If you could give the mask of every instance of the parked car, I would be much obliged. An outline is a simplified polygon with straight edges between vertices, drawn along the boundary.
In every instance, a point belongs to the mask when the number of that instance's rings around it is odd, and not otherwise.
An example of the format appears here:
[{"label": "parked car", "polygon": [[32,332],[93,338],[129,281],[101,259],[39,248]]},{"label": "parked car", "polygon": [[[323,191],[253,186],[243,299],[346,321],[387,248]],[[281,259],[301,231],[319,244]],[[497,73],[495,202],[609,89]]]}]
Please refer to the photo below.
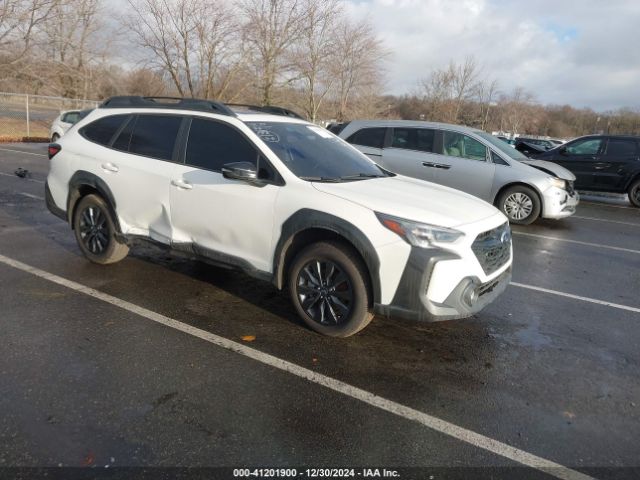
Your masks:
[{"label": "parked car", "polygon": [[610,135],[591,135],[576,139],[546,152],[539,154],[535,158],[554,163],[560,165],[574,173],[576,177],[575,186],[579,189],[593,191],[619,193],[626,193],[631,203],[636,207],[640,207],[640,137],[634,136]]},{"label": "parked car", "polygon": [[517,139],[514,146],[515,149],[523,154],[527,157],[531,158],[535,155],[542,153],[548,150],[548,148],[541,145],[531,143]]},{"label": "parked car", "polygon": [[56,142],[61,137],[75,124],[90,113],[93,109],[89,109],[85,110],[77,110],[63,111],[54,121],[50,129],[50,138],[52,142]]},{"label": "parked car", "polygon": [[510,221],[517,224],[530,224],[539,217],[558,219],[573,215],[580,198],[573,188],[574,175],[564,168],[552,163],[530,160],[497,137],[480,130],[454,125],[414,121],[352,121],[339,133],[341,137],[355,146],[384,168],[390,171],[451,187],[474,195],[500,208]]},{"label": "parked car", "polygon": [[368,325],[374,313],[424,320],[443,320],[471,316],[497,297],[510,282],[512,258],[510,232],[506,217],[491,205],[463,192],[390,173],[325,129],[283,113],[267,114],[250,107],[235,111],[220,102],[186,99],[172,102],[140,97],[116,97],[109,99],[57,142],[49,145],[50,170],[44,190],[49,211],[70,223],[81,251],[93,263],[108,264],[124,259],[134,241],[144,239],[211,263],[238,268],[258,278],[270,281],[278,288],[288,287],[296,312],[309,327],[321,333],[341,337],[352,335]]},{"label": "parked car", "polygon": [[553,148],[557,145],[550,140],[527,137],[517,137],[515,140],[516,144],[520,142],[528,143],[534,145],[541,147],[546,150]]},{"label": "parked car", "polygon": [[515,148],[515,140],[502,136],[495,137],[503,141],[509,145]]}]

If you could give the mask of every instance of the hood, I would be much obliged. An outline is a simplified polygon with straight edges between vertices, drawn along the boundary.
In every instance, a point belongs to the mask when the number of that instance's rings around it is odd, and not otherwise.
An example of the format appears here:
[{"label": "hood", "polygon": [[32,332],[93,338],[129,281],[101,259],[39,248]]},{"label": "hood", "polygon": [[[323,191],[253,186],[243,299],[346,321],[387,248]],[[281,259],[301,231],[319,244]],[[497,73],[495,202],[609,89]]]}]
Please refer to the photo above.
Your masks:
[{"label": "hood", "polygon": [[458,226],[479,221],[500,213],[495,207],[475,197],[457,190],[428,182],[397,175],[398,176],[339,183],[312,183],[317,190],[348,200],[374,211],[433,225],[454,228]]},{"label": "hood", "polygon": [[557,164],[548,161],[531,159],[532,160],[521,160],[521,163],[526,164],[530,166],[538,169],[544,172],[564,180],[575,181],[576,178],[574,174],[565,168]]}]

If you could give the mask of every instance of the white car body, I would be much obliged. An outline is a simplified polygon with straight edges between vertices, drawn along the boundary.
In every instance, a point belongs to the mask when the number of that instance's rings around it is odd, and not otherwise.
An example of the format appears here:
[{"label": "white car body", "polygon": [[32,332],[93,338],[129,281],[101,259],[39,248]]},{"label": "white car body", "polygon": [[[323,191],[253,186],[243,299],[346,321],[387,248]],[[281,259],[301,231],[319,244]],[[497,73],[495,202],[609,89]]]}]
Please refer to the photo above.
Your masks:
[{"label": "white car body", "polygon": [[53,143],[55,142],[61,137],[75,124],[77,123],[88,114],[90,110],[69,110],[67,111],[61,111],[60,115],[55,119],[51,126],[49,137]]},{"label": "white car body", "polygon": [[[325,229],[350,241],[361,254],[370,272],[374,295],[372,308],[376,313],[430,321],[466,317],[478,311],[506,288],[510,278],[512,259],[510,232],[506,217],[493,206],[470,195],[442,186],[402,176],[338,183],[307,181],[297,177],[246,122],[296,124],[308,126],[310,135],[329,135],[331,139],[347,146],[346,142],[304,121],[281,116],[241,112],[234,116],[180,109],[98,108],[60,139],[61,151],[52,158],[46,188],[47,204],[54,214],[71,222],[74,208],[84,189],[95,189],[112,202],[123,241],[141,237],[220,263],[236,266],[253,275],[271,281],[280,289],[284,286],[286,250],[297,235],[309,228]],[[282,178],[282,184],[267,184],[260,187],[225,177],[219,172],[200,169],[184,164],[144,157],[97,144],[83,137],[83,127],[103,117],[114,115],[161,114],[213,119],[231,126],[241,132],[271,164]],[[382,224],[378,213],[445,228],[452,228],[465,234],[455,242],[430,245],[426,248],[414,246]],[[502,252],[501,265],[486,272],[473,248],[484,248],[478,255],[490,256],[489,250]]]}]

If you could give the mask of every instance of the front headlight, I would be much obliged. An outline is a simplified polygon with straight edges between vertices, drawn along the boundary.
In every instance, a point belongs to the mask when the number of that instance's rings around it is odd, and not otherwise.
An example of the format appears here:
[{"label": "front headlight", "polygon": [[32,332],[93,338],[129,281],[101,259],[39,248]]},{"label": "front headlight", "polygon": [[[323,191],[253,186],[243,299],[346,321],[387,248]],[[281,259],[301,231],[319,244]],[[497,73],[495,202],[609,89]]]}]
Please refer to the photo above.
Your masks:
[{"label": "front headlight", "polygon": [[453,243],[464,236],[464,233],[457,230],[420,223],[376,212],[376,216],[385,227],[397,234],[411,245],[418,247],[426,248],[435,244],[448,244]]},{"label": "front headlight", "polygon": [[551,177],[551,182],[550,182],[552,186],[565,190],[566,190],[566,181],[562,179],[555,177]]}]

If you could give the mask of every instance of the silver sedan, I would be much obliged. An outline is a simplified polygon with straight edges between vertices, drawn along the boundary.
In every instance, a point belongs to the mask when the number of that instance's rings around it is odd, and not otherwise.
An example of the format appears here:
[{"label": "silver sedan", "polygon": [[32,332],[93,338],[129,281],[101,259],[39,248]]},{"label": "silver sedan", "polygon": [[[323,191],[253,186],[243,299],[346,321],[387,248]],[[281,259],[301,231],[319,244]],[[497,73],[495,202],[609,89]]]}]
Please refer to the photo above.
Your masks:
[{"label": "silver sedan", "polygon": [[579,196],[573,187],[575,176],[568,170],[553,163],[529,159],[503,141],[481,130],[455,125],[428,122],[395,120],[367,121],[358,120],[350,122],[339,132],[339,136],[370,157],[381,166],[393,172],[451,187],[469,193],[495,205],[502,210],[513,224],[530,224],[538,218],[560,219],[573,214],[579,202]]}]

